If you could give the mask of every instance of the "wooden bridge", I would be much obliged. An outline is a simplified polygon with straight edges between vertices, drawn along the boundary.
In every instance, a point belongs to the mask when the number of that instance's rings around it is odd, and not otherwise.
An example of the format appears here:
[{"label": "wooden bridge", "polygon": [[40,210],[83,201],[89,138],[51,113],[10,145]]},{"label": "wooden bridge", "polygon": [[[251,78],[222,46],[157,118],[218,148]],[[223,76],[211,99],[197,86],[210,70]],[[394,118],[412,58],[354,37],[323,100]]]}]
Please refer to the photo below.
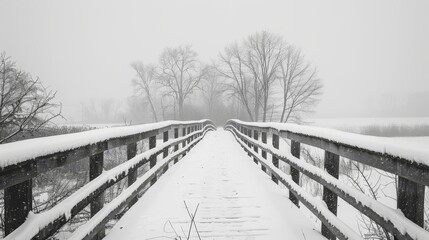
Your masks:
[{"label": "wooden bridge", "polygon": [[[425,187],[429,185],[429,151],[425,149],[411,149],[374,138],[327,129],[275,123],[249,123],[236,120],[229,120],[223,129],[217,129],[210,120],[184,122],[172,121],[144,125],[101,129],[80,133],[35,139],[0,145],[0,187],[4,189],[5,239],[47,239],[89,205],[92,218],[73,232],[69,239],[247,239],[363,239],[357,230],[347,225],[336,216],[339,197],[375,222],[397,239],[429,239],[429,233],[423,229]],[[90,182],[47,211],[36,214],[32,213],[32,179],[40,174],[84,158],[88,158]],[[390,208],[339,181],[339,156],[394,174],[398,177],[397,209]],[[301,143],[325,150],[324,169],[320,169],[300,159]],[[103,172],[104,151],[125,146],[127,150],[128,161]],[[323,201],[313,196],[300,187],[300,173],[323,185]],[[104,191],[126,178],[129,186],[110,202],[105,204]],[[304,215],[299,206],[306,206],[322,223],[321,229],[315,228],[315,223]],[[106,234],[105,224],[118,216],[122,216],[113,228]],[[143,141],[149,141],[149,149],[138,154],[137,145]],[[290,166],[290,175],[278,168],[280,160]],[[148,169],[144,173],[138,176],[139,169]]]}]

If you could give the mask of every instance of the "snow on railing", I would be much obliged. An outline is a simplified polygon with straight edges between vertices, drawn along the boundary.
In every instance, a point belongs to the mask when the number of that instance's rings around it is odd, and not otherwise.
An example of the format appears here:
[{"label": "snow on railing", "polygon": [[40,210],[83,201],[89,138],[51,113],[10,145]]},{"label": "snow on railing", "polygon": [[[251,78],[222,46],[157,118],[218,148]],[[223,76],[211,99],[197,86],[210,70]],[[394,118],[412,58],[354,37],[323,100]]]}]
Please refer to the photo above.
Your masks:
[{"label": "snow on railing", "polygon": [[[105,223],[128,205],[132,205],[136,201],[137,195],[147,184],[149,178],[151,185],[156,181],[158,175],[168,169],[168,165],[173,159],[175,164],[180,157],[184,156],[204,135],[207,131],[215,129],[213,123],[209,120],[181,122],[177,121],[170,121],[153,124],[98,130],[23,141],[4,145],[0,145],[0,152],[13,158],[8,160],[2,154],[0,159],[6,163],[0,170],[0,178],[3,182],[1,186],[5,189],[5,211],[6,239],[45,239],[52,235],[62,226],[89,204],[91,204],[91,217],[100,211],[104,212],[112,210],[103,209],[104,199],[102,193],[107,189],[124,178],[128,177],[128,185],[133,186],[131,190],[125,191],[126,197],[119,195],[119,200],[115,200],[121,207],[116,209],[101,220]],[[36,215],[31,212],[32,189],[31,184],[31,179],[38,174],[80,159],[89,157],[90,167],[90,182],[52,208]],[[126,146],[129,160],[107,171],[103,171],[103,151],[121,146]],[[137,142],[149,138],[149,150],[137,155]],[[149,164],[150,170],[137,180],[137,169],[145,164]],[[89,236],[104,235],[104,224],[99,224]],[[156,139],[160,133],[163,138],[163,143],[156,147]],[[157,156],[163,152],[163,160],[157,164]],[[168,140],[170,130],[174,130],[174,139]],[[174,147],[174,153],[168,155],[168,150]],[[180,128],[182,132],[182,137],[178,137]],[[39,151],[37,147],[45,148]],[[16,175],[17,171],[22,173]],[[182,146],[179,150],[180,143]]]},{"label": "snow on railing", "polygon": [[[417,155],[421,158],[417,164],[415,158],[403,160],[402,156],[412,155],[412,150],[403,148],[395,150],[390,142],[384,144],[381,138],[375,138],[345,133],[334,130],[331,135],[330,129],[325,129],[301,126],[296,126],[292,124],[264,123],[250,123],[237,120],[229,120],[226,125],[226,129],[230,130],[244,149],[253,156],[255,161],[260,162],[263,168],[270,168],[274,182],[280,181],[289,188],[291,200],[298,205],[298,199],[312,211],[322,222],[322,234],[331,240],[337,237],[341,239],[351,239],[345,235],[350,234],[350,229],[344,227],[339,219],[333,221],[332,215],[327,217],[325,209],[337,214],[337,195],[343,199],[399,239],[429,239],[429,232],[423,229],[423,209],[416,211],[416,205],[424,203],[424,188],[428,182],[417,178],[422,175],[429,175],[428,167],[423,160],[425,150],[419,150]],[[343,156],[362,163],[366,164],[368,157],[374,161],[382,161],[382,164],[372,162],[372,166],[376,167],[382,165],[381,169],[396,174],[403,185],[399,184],[398,192],[405,192],[404,196],[399,196],[398,207],[402,212],[393,209],[355,190],[338,180],[339,162],[339,156]],[[300,172],[311,178],[324,186],[324,197],[325,205],[317,207],[301,188],[296,188],[299,184],[299,176]],[[299,159],[300,143],[308,144],[325,150],[325,170],[320,169]],[[279,135],[291,140],[291,153],[284,152],[279,150]],[[278,159],[291,166],[292,181],[279,168]],[[378,146],[369,149],[361,144],[367,137],[369,142],[377,140]],[[416,175],[404,174],[401,167],[408,164],[407,169],[412,168]],[[268,134],[272,134],[272,145],[266,143]],[[272,163],[267,162],[267,152],[273,156]],[[401,157],[389,155],[395,152],[403,151]],[[374,151],[384,145],[390,146],[382,151]],[[397,165],[395,169],[385,165]],[[353,145],[353,138],[356,138],[356,146]],[[413,186],[419,190],[412,192]],[[345,143],[340,140],[348,139]],[[262,155],[258,154],[260,148]]]}]

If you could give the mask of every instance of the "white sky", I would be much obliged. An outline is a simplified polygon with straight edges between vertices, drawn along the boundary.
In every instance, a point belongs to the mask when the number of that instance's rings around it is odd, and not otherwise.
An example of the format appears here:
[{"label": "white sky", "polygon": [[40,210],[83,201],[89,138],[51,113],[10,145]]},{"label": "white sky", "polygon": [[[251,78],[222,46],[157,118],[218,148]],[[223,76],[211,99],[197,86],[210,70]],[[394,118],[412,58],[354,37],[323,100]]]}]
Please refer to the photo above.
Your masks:
[{"label": "white sky", "polygon": [[218,53],[227,45],[257,31],[266,30],[281,34],[288,41],[300,47],[311,62],[317,65],[325,85],[323,99],[318,108],[317,116],[358,116],[365,113],[365,109],[376,103],[371,103],[379,94],[390,93],[410,94],[415,91],[429,91],[429,1],[343,1],[267,1],[232,0],[166,1],[30,1],[0,0],[0,51],[6,51],[22,68],[39,77],[48,86],[58,91],[57,99],[63,103],[63,112],[68,119],[79,120],[80,103],[91,99],[114,98],[123,102],[133,93],[130,83],[134,74],[129,65],[132,61],[156,62],[163,47],[191,44],[203,60],[208,61],[217,57]]}]

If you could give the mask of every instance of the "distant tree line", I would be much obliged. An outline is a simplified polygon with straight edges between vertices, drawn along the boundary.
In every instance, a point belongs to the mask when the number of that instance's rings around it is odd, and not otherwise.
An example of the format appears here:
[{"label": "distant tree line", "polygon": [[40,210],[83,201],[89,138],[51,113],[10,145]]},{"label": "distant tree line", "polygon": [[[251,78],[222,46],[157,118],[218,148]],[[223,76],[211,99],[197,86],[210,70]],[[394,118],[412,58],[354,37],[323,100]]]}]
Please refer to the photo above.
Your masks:
[{"label": "distant tree line", "polygon": [[[93,123],[105,123],[109,121],[120,121],[127,122],[136,119],[133,123],[174,119],[182,120],[202,118],[209,118],[220,124],[231,118],[256,121],[300,122],[303,114],[312,111],[321,94],[322,84],[317,75],[317,69],[305,60],[300,50],[287,42],[279,35],[264,31],[250,35],[240,42],[229,45],[219,53],[219,57],[208,64],[198,60],[198,55],[189,45],[165,48],[160,54],[158,62],[147,64],[138,61],[130,64],[136,75],[132,82],[135,91],[128,101],[128,111],[123,111],[123,106],[111,99],[97,103],[93,101],[88,104],[82,104],[82,120]],[[18,68],[6,53],[0,53],[0,143],[8,142],[35,136],[56,118],[61,117],[61,105],[55,101],[55,92],[45,87],[39,79]]]},{"label": "distant tree line", "polygon": [[202,117],[211,118],[239,118],[252,121],[300,122],[303,114],[311,111],[318,101],[321,94],[322,84],[317,75],[317,69],[305,60],[300,50],[287,42],[279,35],[264,31],[250,35],[240,43],[235,43],[228,46],[220,53],[218,58],[210,64],[205,64],[200,61],[196,52],[189,46],[167,47],[160,55],[158,63],[154,64],[145,64],[141,62],[133,62],[130,66],[134,69],[136,76],[132,81],[135,91],[135,96],[140,96],[148,107],[147,113],[152,115],[152,121],[158,121],[168,119],[190,119],[194,114],[186,110],[197,109]]}]

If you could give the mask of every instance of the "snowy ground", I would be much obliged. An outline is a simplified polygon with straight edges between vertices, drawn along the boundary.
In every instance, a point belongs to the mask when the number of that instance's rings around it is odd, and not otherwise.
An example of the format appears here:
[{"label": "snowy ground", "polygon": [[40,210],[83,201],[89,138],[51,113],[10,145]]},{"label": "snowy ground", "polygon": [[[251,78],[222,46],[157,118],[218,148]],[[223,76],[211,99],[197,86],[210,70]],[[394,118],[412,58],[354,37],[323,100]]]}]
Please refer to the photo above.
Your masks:
[{"label": "snowy ground", "polygon": [[[270,177],[263,173],[249,158],[240,147],[231,134],[222,130],[210,133],[184,158],[159,179],[157,183],[145,193],[142,197],[115,226],[105,239],[166,239],[180,236],[185,240],[189,230],[190,218],[184,205],[184,201],[193,213],[198,205],[196,215],[196,223],[201,239],[324,239],[318,231],[314,230],[314,224],[301,213],[288,199],[286,190],[280,188],[271,182]],[[191,233],[192,239],[198,239],[194,227]]]},{"label": "snowy ground", "polygon": [[307,120],[311,125],[323,127],[333,128],[341,130],[348,129],[358,129],[367,126],[371,126],[375,125],[379,126],[402,125],[406,126],[427,125],[429,124],[429,117],[416,117],[414,118],[321,118],[309,119]]}]

